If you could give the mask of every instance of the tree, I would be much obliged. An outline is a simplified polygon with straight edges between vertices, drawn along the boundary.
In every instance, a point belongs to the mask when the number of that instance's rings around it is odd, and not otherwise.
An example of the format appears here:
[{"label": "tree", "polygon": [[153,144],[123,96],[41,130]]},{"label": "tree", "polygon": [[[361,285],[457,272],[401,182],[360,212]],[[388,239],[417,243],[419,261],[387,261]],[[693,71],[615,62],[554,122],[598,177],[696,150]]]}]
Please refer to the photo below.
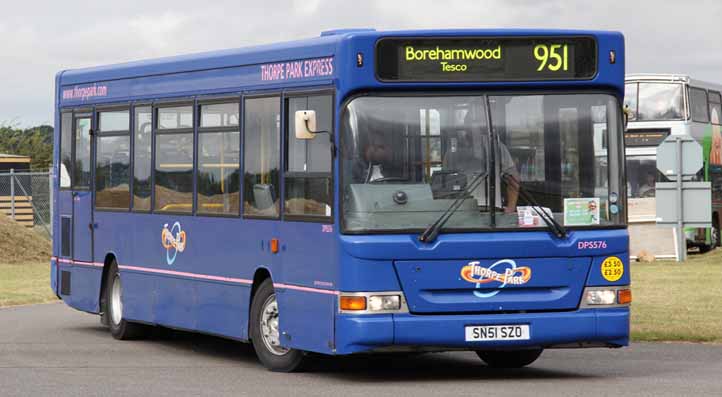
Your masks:
[{"label": "tree", "polygon": [[0,127],[0,153],[22,155],[31,157],[31,168],[38,170],[46,170],[52,165],[53,143],[53,127],[46,125],[39,126],[26,129],[21,129],[8,126],[4,126]]}]

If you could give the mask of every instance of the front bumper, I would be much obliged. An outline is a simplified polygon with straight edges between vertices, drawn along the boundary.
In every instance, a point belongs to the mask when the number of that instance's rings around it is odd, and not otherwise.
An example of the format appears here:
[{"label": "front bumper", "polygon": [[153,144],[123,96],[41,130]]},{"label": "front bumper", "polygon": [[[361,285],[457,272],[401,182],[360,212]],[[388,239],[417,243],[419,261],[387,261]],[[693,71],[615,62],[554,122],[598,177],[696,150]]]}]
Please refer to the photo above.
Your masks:
[{"label": "front bumper", "polygon": [[[423,315],[405,314],[359,315],[340,314],[336,316],[336,354],[345,354],[396,347],[427,347],[471,350],[533,347],[571,347],[600,346],[619,347],[629,345],[629,307],[608,308],[583,309],[567,312],[496,314]],[[530,340],[520,341],[466,342],[464,329],[468,325],[499,325],[502,324],[530,324]]]}]

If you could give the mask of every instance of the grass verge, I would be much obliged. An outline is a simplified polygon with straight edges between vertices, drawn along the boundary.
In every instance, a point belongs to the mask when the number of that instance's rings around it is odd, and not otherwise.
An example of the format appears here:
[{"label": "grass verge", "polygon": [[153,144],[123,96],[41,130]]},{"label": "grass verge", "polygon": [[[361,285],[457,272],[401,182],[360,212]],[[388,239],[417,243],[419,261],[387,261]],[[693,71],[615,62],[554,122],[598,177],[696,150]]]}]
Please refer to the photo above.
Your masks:
[{"label": "grass verge", "polygon": [[49,280],[49,272],[50,274],[49,262],[32,262],[21,264],[12,264],[0,263],[0,307],[26,304],[48,302],[58,300],[50,287]]},{"label": "grass verge", "polygon": [[704,255],[690,255],[687,261],[681,264],[674,262],[632,263],[632,285],[633,297],[631,327],[632,339],[638,341],[681,341],[722,343],[722,248]]}]

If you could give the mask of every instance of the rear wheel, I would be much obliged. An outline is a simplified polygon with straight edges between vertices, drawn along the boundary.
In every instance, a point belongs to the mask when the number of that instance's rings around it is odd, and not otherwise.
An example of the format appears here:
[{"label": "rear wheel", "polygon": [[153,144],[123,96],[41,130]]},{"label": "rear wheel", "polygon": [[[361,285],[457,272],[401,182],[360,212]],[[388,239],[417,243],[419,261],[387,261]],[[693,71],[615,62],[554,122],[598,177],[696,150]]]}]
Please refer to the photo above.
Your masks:
[{"label": "rear wheel", "polygon": [[711,230],[711,239],[710,239],[713,246],[714,247],[718,247],[722,246],[722,241],[720,234],[720,228],[719,221],[717,215],[717,214],[714,215],[713,224]]},{"label": "rear wheel", "polygon": [[250,332],[253,346],[260,361],[269,370],[277,372],[293,372],[301,369],[308,359],[305,352],[299,350],[282,347],[280,340],[279,321],[280,315],[273,285],[271,279],[266,279],[261,284],[253,297],[251,308],[251,320]]},{"label": "rear wheel", "polygon": [[123,340],[140,338],[144,333],[145,329],[143,325],[130,322],[123,318],[123,292],[121,279],[117,267],[117,263],[113,260],[106,274],[105,289],[105,303],[107,311],[107,319],[111,334],[116,339]]},{"label": "rear wheel", "polygon": [[544,349],[529,349],[527,350],[497,351],[476,351],[476,353],[489,367],[496,368],[520,368],[531,364],[540,356]]}]

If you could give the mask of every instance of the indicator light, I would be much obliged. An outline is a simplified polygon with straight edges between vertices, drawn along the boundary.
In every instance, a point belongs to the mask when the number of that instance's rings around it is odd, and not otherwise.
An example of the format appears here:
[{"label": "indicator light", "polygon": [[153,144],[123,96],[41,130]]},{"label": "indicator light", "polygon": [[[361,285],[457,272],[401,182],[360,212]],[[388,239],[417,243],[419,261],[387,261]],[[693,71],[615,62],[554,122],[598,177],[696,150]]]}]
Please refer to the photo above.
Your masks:
[{"label": "indicator light", "polygon": [[340,296],[340,306],[341,310],[354,311],[359,311],[366,310],[367,305],[366,304],[366,297],[362,296]]},{"label": "indicator light", "polygon": [[617,299],[619,304],[630,304],[632,301],[632,294],[631,289],[620,289],[618,292],[618,297]]}]

